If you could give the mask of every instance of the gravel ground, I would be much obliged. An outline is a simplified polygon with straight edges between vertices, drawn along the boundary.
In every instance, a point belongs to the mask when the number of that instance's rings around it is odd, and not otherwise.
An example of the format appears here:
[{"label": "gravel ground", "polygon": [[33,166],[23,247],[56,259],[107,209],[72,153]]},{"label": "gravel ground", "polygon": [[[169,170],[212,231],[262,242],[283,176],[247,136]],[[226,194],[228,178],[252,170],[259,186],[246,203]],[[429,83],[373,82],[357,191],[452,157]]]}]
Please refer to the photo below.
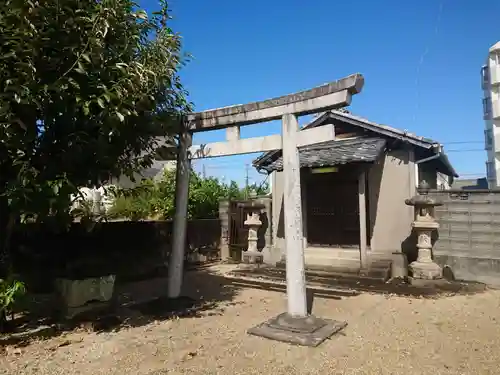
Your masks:
[{"label": "gravel ground", "polygon": [[364,294],[336,299],[314,299],[314,315],[347,321],[349,325],[343,332],[316,348],[296,347],[247,335],[245,330],[281,312],[286,308],[285,295],[279,292],[241,288],[228,285],[214,271],[210,274],[203,272],[189,274],[187,282],[191,287],[185,293],[203,295],[208,303],[217,296],[220,301],[211,304],[195,317],[144,321],[114,332],[96,333],[76,330],[44,341],[32,342],[24,347],[7,347],[0,357],[0,374],[63,374],[67,375],[80,374],[124,374],[150,375],[173,374],[371,374],[468,374],[499,374],[500,361],[497,356],[500,348],[500,291],[491,290],[476,295],[444,297],[439,299],[421,299],[372,294]]}]

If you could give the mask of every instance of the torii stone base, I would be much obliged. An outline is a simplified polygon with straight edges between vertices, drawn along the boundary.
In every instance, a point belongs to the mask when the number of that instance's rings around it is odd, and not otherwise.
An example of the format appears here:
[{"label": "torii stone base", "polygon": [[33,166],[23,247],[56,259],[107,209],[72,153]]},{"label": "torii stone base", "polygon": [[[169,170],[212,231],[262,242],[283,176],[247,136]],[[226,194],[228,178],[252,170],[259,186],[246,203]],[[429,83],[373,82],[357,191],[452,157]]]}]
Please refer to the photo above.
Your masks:
[{"label": "torii stone base", "polygon": [[302,317],[295,317],[291,316],[287,313],[283,313],[275,317],[248,330],[247,333],[253,335],[258,336],[277,341],[303,346],[316,347],[326,340],[346,327],[348,323],[329,319],[323,319],[312,316]]}]

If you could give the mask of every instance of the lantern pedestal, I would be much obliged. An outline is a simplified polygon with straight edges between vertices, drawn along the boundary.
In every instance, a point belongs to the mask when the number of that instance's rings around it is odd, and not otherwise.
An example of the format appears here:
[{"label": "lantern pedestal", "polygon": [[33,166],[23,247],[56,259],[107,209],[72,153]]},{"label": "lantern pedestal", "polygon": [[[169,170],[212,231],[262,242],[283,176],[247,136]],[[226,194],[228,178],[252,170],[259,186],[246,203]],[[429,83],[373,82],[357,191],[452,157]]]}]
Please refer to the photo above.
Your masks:
[{"label": "lantern pedestal", "polygon": [[418,255],[417,260],[413,262],[408,266],[413,275],[413,278],[430,280],[442,278],[442,270],[440,266],[432,260],[432,232],[440,227],[437,222],[429,222],[415,221],[413,224],[413,228],[417,234],[418,242],[417,241]]},{"label": "lantern pedestal", "polygon": [[442,280],[442,270],[440,266],[432,260],[432,232],[438,230],[439,226],[438,222],[434,219],[434,207],[442,205],[442,203],[428,196],[429,186],[423,181],[418,190],[419,194],[405,201],[406,205],[414,206],[416,211],[416,220],[412,223],[412,227],[417,236],[417,245],[418,253],[417,260],[409,264],[409,269],[412,273],[413,280]]},{"label": "lantern pedestal", "polygon": [[265,206],[254,201],[244,202],[238,205],[247,211],[247,217],[244,224],[248,229],[248,243],[247,250],[242,252],[242,263],[245,265],[259,265],[263,263],[263,254],[258,249],[258,234],[259,228],[263,225],[260,219],[260,215]]}]

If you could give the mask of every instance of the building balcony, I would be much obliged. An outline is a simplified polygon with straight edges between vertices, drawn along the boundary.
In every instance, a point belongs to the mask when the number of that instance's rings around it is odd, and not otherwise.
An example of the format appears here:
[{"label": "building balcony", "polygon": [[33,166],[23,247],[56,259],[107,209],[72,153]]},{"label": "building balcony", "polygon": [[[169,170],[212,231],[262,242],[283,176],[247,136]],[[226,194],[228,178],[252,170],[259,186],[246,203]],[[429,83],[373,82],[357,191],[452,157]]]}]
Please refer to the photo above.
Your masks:
[{"label": "building balcony", "polygon": [[490,46],[489,53],[491,53],[500,52],[500,41],[496,43],[491,47]]},{"label": "building balcony", "polygon": [[500,100],[498,99],[492,101],[492,109],[491,107],[492,119],[495,120],[500,120]]},{"label": "building balcony", "polygon": [[490,68],[490,83],[492,86],[496,85],[500,85],[500,65],[495,65]]},{"label": "building balcony", "polygon": [[494,149],[495,154],[496,153],[500,152],[500,132],[494,135],[494,142],[491,142],[493,143],[489,145],[490,147],[488,148],[488,144],[485,145],[486,150],[495,148]]}]

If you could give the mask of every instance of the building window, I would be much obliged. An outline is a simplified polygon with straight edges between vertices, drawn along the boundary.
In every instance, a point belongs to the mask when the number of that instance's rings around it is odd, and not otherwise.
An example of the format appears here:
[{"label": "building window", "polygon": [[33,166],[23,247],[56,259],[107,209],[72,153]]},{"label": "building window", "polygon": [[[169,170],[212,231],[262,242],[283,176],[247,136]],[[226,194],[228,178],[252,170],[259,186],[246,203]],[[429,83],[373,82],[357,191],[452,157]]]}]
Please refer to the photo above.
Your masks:
[{"label": "building window", "polygon": [[496,179],[495,174],[495,167],[493,162],[486,162],[487,178],[489,180]]},{"label": "building window", "polygon": [[487,129],[484,131],[485,139],[485,149],[489,150],[490,149],[493,147],[493,140],[492,131],[491,129]]},{"label": "building window", "polygon": [[483,111],[484,117],[489,117],[491,114],[491,102],[490,98],[484,98],[483,101]]},{"label": "building window", "polygon": [[481,70],[482,86],[482,88],[483,90],[488,88],[490,83],[490,79],[489,70],[488,66],[483,66]]}]

